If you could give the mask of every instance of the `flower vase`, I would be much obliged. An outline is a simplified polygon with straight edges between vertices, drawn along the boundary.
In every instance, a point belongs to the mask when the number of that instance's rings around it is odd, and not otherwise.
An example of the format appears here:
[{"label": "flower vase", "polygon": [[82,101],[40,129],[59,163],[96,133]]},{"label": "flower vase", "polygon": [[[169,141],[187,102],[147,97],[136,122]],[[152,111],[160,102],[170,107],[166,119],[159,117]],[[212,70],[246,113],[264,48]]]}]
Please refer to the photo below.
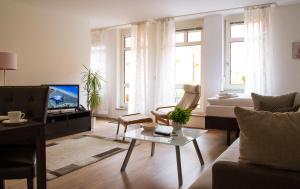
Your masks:
[{"label": "flower vase", "polygon": [[172,122],[172,126],[174,131],[176,131],[181,130],[181,129],[183,126],[183,124],[178,122]]}]

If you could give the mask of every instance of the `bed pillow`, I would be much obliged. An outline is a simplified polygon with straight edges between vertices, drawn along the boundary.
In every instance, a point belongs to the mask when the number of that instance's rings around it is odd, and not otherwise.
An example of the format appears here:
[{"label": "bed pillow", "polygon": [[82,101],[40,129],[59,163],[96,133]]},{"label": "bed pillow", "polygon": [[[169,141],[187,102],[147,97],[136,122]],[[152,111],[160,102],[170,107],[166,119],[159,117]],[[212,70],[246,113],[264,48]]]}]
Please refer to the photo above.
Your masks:
[{"label": "bed pillow", "polygon": [[274,168],[297,171],[300,171],[300,121],[300,112],[279,113],[275,113],[264,111],[253,111],[236,107],[234,110],[240,129],[240,154],[239,161],[243,163],[250,163],[268,166]]},{"label": "bed pillow", "polygon": [[292,93],[284,95],[278,96],[265,96],[254,93],[251,93],[251,95],[254,105],[254,109],[258,111],[262,111],[279,112],[289,112],[294,111],[294,103],[295,97],[297,93]]}]

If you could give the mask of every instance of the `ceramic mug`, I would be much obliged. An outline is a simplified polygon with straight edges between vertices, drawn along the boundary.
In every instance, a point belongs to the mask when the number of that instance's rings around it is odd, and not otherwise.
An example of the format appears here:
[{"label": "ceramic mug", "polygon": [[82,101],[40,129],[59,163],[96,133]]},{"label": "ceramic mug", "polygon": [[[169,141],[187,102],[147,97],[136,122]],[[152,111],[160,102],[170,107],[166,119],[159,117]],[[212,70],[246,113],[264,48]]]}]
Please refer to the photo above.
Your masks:
[{"label": "ceramic mug", "polygon": [[22,118],[23,119],[25,117],[25,113],[24,113],[20,111],[12,111],[8,112],[8,117],[11,123],[12,122],[20,122]]}]

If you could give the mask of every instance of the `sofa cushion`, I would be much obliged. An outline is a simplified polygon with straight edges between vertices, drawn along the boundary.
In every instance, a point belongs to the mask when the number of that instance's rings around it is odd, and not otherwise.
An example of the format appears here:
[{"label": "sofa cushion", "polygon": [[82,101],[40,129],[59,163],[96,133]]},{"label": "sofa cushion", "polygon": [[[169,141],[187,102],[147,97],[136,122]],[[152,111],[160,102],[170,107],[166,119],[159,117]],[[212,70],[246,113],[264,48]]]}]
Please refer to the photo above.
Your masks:
[{"label": "sofa cushion", "polygon": [[239,161],[243,163],[250,163],[268,166],[270,167],[295,171],[300,171],[300,147],[299,149],[300,141],[300,112],[278,113],[274,113],[263,111],[253,111],[235,107],[235,112],[240,129],[240,154]]},{"label": "sofa cushion", "polygon": [[300,93],[297,93],[295,97],[294,104],[294,106],[300,105]]},{"label": "sofa cushion", "polygon": [[265,96],[254,93],[251,93],[251,95],[254,105],[254,109],[260,111],[282,112],[283,112],[287,110],[291,110],[294,106],[294,103],[295,97],[297,93],[292,93],[284,95],[278,96]]}]

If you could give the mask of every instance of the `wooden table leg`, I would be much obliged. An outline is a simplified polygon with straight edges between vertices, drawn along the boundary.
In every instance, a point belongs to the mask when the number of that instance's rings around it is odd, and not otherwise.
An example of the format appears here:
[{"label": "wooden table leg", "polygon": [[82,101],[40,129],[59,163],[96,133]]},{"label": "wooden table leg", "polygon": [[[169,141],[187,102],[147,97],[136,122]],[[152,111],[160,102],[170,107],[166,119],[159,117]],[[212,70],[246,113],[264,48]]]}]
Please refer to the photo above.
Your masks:
[{"label": "wooden table leg", "polygon": [[182,179],[182,172],[181,163],[180,152],[180,148],[179,146],[175,146],[176,152],[177,167],[178,177],[179,186],[182,186],[183,182]]},{"label": "wooden table leg", "polygon": [[155,144],[156,143],[152,142],[151,147],[151,156],[153,156],[155,152]]},{"label": "wooden table leg", "polygon": [[193,142],[195,149],[197,153],[198,158],[202,166],[203,164],[204,166],[204,161],[200,150],[196,139],[194,139]]},{"label": "wooden table leg", "polygon": [[118,135],[119,132],[120,122],[119,120],[118,123],[116,135]]},{"label": "wooden table leg", "polygon": [[36,141],[36,149],[37,163],[36,161],[37,171],[36,175],[37,179],[37,188],[40,189],[45,189],[47,188],[46,181],[46,155],[45,136],[44,125],[41,126],[41,127],[39,136],[37,136]]},{"label": "wooden table leg", "polygon": [[127,153],[122,165],[121,170],[121,172],[125,171],[127,165],[130,157],[131,155],[136,142],[136,139],[132,139],[132,140]]}]

